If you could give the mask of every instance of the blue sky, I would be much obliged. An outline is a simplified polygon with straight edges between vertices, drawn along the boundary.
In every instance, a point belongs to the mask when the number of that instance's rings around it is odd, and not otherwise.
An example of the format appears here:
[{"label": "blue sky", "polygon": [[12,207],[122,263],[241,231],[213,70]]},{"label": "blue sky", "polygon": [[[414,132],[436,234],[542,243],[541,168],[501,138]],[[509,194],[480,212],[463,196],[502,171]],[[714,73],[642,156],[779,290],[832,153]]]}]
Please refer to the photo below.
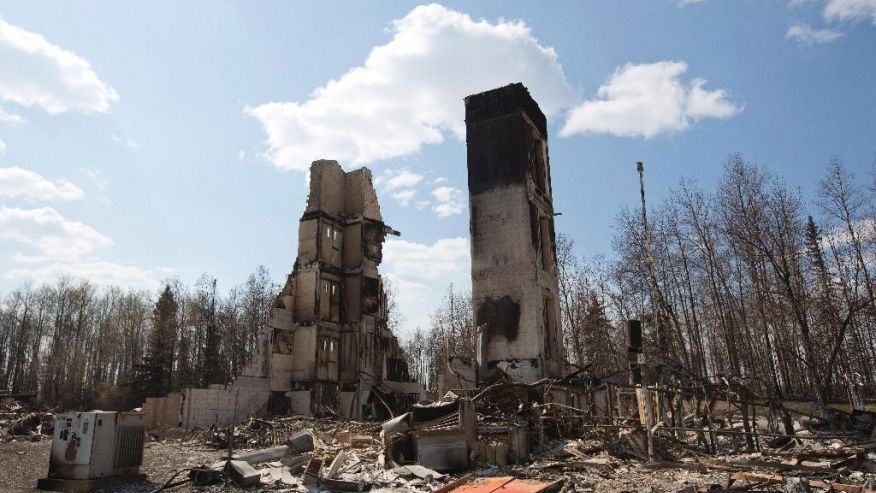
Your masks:
[{"label": "blue sky", "polygon": [[876,154],[876,0],[676,1],[627,2],[450,2],[432,5],[403,2],[0,2],[0,292],[7,292],[25,280],[50,281],[61,275],[89,278],[92,282],[155,289],[170,275],[192,283],[203,271],[214,275],[227,290],[263,263],[279,281],[290,269],[296,252],[297,224],[307,195],[306,168],[316,158],[338,159],[349,170],[366,164],[374,173],[385,220],[403,235],[387,244],[382,271],[396,283],[407,329],[425,324],[449,282],[469,286],[467,191],[462,97],[514,81],[526,83],[549,117],[550,149],[558,230],[572,236],[582,254],[609,253],[614,216],[621,205],[637,205],[636,160],[645,160],[649,197],[656,201],[684,176],[712,189],[726,156],[737,151],[799,186],[809,200],[830,156],[839,155],[864,181]]}]

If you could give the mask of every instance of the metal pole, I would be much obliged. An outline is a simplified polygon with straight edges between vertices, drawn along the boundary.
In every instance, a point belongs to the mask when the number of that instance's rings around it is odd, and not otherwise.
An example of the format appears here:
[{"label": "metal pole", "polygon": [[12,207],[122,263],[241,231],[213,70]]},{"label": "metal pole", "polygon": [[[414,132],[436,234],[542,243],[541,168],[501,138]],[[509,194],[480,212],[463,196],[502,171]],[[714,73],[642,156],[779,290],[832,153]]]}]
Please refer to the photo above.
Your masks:
[{"label": "metal pole", "polygon": [[[652,313],[654,318],[658,318],[658,313],[660,306],[658,302],[660,295],[654,268],[654,259],[651,246],[651,235],[647,217],[647,213],[644,182],[644,165],[640,160],[637,164],[637,171],[639,175],[641,204],[642,220],[644,231],[645,258],[651,287],[651,297]],[[653,320],[658,344],[658,352],[662,358],[663,356],[664,345],[660,329],[661,321],[657,320]]]}]

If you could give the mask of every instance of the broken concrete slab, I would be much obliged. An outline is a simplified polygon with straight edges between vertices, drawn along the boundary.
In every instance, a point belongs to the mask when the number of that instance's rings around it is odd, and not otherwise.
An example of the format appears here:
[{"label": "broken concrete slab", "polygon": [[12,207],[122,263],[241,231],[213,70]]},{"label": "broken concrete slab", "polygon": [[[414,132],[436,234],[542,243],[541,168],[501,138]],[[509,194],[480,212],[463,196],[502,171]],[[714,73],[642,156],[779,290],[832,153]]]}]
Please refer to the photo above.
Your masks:
[{"label": "broken concrete slab", "polygon": [[289,445],[284,445],[242,453],[234,456],[233,459],[237,460],[244,461],[250,464],[257,464],[271,461],[313,450],[314,448],[314,436],[309,432],[299,432],[291,441]]},{"label": "broken concrete slab", "polygon": [[401,477],[415,477],[426,480],[439,479],[445,478],[446,475],[420,465],[414,464],[397,467],[390,470],[391,473]]},{"label": "broken concrete slab", "polygon": [[253,468],[250,464],[245,461],[239,460],[230,460],[226,462],[225,471],[232,480],[241,487],[245,488],[259,484],[261,480],[261,476],[260,472]]},{"label": "broken concrete slab", "polygon": [[343,466],[347,460],[347,454],[344,450],[340,450],[335,457],[330,466],[327,472],[325,473],[324,478],[335,479],[338,473]]}]

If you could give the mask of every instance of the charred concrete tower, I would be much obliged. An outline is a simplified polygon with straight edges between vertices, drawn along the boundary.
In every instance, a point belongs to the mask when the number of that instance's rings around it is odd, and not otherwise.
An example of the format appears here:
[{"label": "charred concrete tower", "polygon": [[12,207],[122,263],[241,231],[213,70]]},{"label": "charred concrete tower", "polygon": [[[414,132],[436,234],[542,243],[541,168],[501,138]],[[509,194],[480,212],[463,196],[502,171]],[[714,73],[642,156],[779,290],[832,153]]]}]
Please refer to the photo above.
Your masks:
[{"label": "charred concrete tower", "polygon": [[562,359],[559,326],[559,306],[554,225],[546,118],[523,84],[517,83],[465,98],[473,296],[475,322],[480,331],[478,361],[482,372],[498,366],[517,381],[530,382],[545,377],[560,376]]}]

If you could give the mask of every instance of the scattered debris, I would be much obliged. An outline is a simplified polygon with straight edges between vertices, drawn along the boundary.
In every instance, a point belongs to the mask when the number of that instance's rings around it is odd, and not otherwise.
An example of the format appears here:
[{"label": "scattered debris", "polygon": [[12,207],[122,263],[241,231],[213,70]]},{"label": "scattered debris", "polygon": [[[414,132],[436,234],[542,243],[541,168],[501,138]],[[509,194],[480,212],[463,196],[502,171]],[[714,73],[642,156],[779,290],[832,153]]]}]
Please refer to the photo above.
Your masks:
[{"label": "scattered debris", "polygon": [[25,438],[29,440],[37,440],[50,437],[53,430],[54,416],[50,411],[31,411],[30,404],[33,398],[33,394],[15,394],[5,391],[0,391],[0,439],[11,440]]}]

